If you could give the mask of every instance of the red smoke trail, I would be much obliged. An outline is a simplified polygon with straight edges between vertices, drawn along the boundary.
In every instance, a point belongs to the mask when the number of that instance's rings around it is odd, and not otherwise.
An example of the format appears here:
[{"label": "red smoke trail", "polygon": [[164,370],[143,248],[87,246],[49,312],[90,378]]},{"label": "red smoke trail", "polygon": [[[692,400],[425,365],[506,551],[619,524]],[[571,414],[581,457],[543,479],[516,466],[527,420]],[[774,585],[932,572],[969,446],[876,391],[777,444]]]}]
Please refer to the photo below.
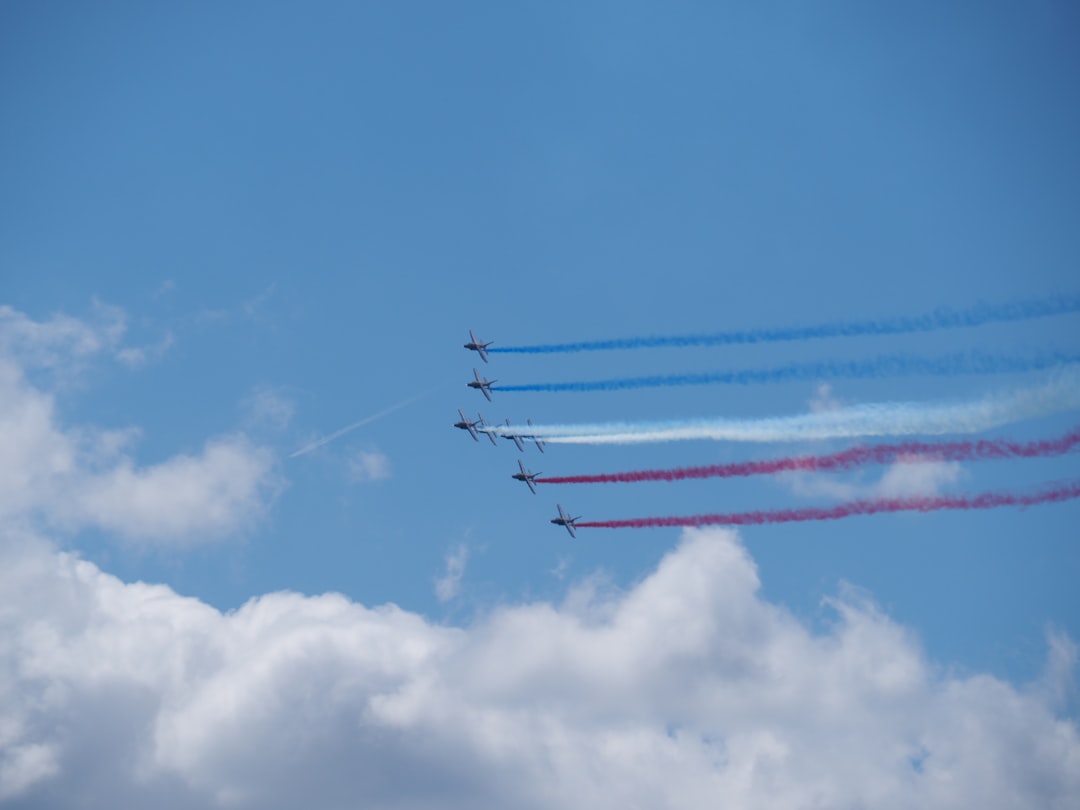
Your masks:
[{"label": "red smoke trail", "polygon": [[535,483],[542,484],[625,483],[651,481],[675,481],[692,479],[742,477],[793,471],[818,472],[836,472],[870,464],[885,464],[900,461],[970,461],[1058,456],[1075,450],[1080,444],[1080,426],[1060,438],[1023,443],[1001,440],[942,442],[908,442],[855,447],[829,455],[785,457],[769,460],[667,469],[647,470],[605,474],[536,478]]},{"label": "red smoke trail", "polygon": [[815,507],[722,514],[658,517],[575,523],[577,528],[625,528],[726,526],[833,520],[859,515],[869,515],[888,512],[991,509],[1006,506],[1018,506],[1022,508],[1048,503],[1056,503],[1080,498],[1080,480],[1066,483],[1032,494],[1024,495],[1005,492],[985,493],[970,497],[960,496],[921,497],[861,500],[830,507]]}]

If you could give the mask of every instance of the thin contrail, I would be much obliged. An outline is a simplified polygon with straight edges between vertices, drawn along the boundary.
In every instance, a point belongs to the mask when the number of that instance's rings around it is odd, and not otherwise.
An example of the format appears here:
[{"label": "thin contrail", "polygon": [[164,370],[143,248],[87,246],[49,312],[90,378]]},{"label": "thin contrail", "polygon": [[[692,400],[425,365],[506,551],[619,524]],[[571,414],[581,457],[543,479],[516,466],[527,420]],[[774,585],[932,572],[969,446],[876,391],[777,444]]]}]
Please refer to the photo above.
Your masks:
[{"label": "thin contrail", "polygon": [[643,348],[705,346],[749,344],[841,337],[928,332],[947,329],[976,327],[991,323],[1012,322],[1080,312],[1080,294],[1074,293],[993,305],[982,304],[959,310],[943,307],[928,313],[875,320],[855,320],[835,321],[809,326],[735,330],[706,334],[674,336],[640,336],[616,339],[550,344],[492,347],[486,349],[490,353],[520,353],[529,354],[638,349]]},{"label": "thin contrail", "polygon": [[1019,421],[1080,408],[1080,367],[1070,366],[1057,373],[1044,385],[992,395],[969,402],[947,403],[891,402],[856,405],[823,412],[756,419],[703,419],[656,422],[532,425],[527,429],[494,426],[484,429],[497,435],[537,436],[550,443],[575,444],[629,444],[701,439],[748,442],[780,442],[880,436],[962,434],[979,432]]},{"label": "thin contrail", "polygon": [[288,458],[295,458],[309,453],[323,446],[358,428],[371,423],[405,407],[431,394],[431,390],[412,397],[389,407],[377,413],[364,418],[315,441],[290,454]]},{"label": "thin contrail", "polygon": [[1080,362],[1080,355],[1057,352],[1046,352],[1027,358],[976,351],[969,353],[955,353],[938,357],[925,357],[909,355],[884,355],[866,360],[793,363],[773,368],[616,378],[606,380],[500,385],[492,386],[492,390],[503,392],[573,392],[614,391],[654,387],[688,386],[714,384],[740,385],[843,378],[858,379],[924,375],[928,376],[980,375],[1042,371],[1064,365]]},{"label": "thin contrail", "polygon": [[1019,442],[1002,439],[995,440],[931,442],[908,441],[900,443],[856,446],[831,454],[791,456],[763,460],[661,469],[648,469],[624,472],[536,478],[535,484],[628,483],[742,477],[797,471],[804,472],[840,472],[867,465],[927,461],[970,462],[975,461],[1054,457],[1077,451],[1080,447],[1080,427],[1076,427],[1061,437],[1027,442]]},{"label": "thin contrail", "polygon": [[652,517],[575,523],[577,528],[620,528],[697,527],[719,525],[756,525],[795,522],[835,520],[854,516],[911,511],[926,512],[944,510],[980,510],[1011,506],[1023,508],[1050,503],[1058,503],[1080,498],[1080,481],[1069,481],[1029,494],[1006,492],[989,492],[971,496],[921,496],[902,498],[859,500],[830,507],[811,507],[756,511],[737,513]]}]

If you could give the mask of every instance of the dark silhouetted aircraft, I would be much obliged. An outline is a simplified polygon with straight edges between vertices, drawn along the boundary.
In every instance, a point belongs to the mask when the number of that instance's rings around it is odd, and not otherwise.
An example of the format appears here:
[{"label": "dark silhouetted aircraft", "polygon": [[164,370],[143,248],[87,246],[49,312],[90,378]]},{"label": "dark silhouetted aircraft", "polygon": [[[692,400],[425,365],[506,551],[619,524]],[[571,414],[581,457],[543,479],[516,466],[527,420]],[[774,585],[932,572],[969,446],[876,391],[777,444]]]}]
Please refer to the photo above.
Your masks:
[{"label": "dark silhouetted aircraft", "polygon": [[559,513],[559,517],[551,520],[552,524],[564,526],[572,537],[577,538],[574,529],[574,523],[582,517],[580,516],[572,517],[567,515],[563,510],[561,506],[557,504],[557,508]]},{"label": "dark silhouetted aircraft", "polygon": [[512,478],[526,483],[533,494],[536,494],[536,490],[534,484],[535,479],[540,473],[533,473],[528,471],[520,459],[518,461],[520,472],[512,475]]},{"label": "dark silhouetted aircraft", "polygon": [[474,368],[474,374],[475,380],[467,383],[467,386],[473,388],[480,390],[484,395],[488,401],[492,400],[490,390],[492,384],[497,380],[489,380],[485,377],[481,378],[477,369]]},{"label": "dark silhouetted aircraft", "polygon": [[488,354],[486,350],[488,346],[492,345],[491,341],[483,343],[478,340],[472,329],[469,330],[470,338],[470,342],[463,345],[467,349],[472,350],[477,352],[485,363],[488,363]]},{"label": "dark silhouetted aircraft", "polygon": [[474,420],[468,420],[461,409],[458,410],[461,421],[454,423],[453,427],[460,429],[465,430],[471,435],[474,440],[479,441],[479,438],[476,430],[476,426],[482,423],[482,419]]}]

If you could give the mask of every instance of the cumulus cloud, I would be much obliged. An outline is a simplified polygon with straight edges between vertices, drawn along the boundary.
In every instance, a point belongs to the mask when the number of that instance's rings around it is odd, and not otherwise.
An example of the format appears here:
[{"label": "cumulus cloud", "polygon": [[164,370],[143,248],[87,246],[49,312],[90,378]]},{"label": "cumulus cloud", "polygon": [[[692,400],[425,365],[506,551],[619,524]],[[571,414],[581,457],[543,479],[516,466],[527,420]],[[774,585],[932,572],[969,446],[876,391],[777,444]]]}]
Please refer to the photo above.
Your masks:
[{"label": "cumulus cloud", "polygon": [[962,477],[963,469],[960,463],[914,458],[908,458],[891,465],[886,468],[881,478],[874,486],[874,495],[880,497],[903,497],[927,495],[935,495],[959,481]]},{"label": "cumulus cloud", "polygon": [[15,358],[25,367],[54,368],[84,359],[95,354],[118,348],[126,330],[126,315],[121,308],[94,301],[90,320],[79,319],[62,313],[54,314],[44,321],[37,321],[7,305],[0,305],[0,354]]},{"label": "cumulus cloud", "polygon": [[137,369],[158,361],[162,358],[175,343],[175,339],[171,331],[157,342],[140,346],[131,346],[122,348],[116,351],[115,356],[118,361],[130,368]]},{"label": "cumulus cloud", "polygon": [[376,450],[356,451],[348,461],[350,478],[356,482],[369,482],[387,479],[391,477],[391,472],[389,458],[381,452]]},{"label": "cumulus cloud", "polygon": [[962,479],[964,474],[963,466],[958,462],[950,462],[914,456],[902,458],[886,467],[877,480],[865,481],[860,475],[853,479],[827,474],[790,473],[782,477],[794,494],[804,497],[826,497],[838,500],[853,500],[859,498],[895,498],[938,495]]},{"label": "cumulus cloud", "polygon": [[84,362],[95,355],[106,354],[129,368],[138,369],[161,359],[176,342],[172,333],[166,333],[159,341],[141,346],[124,345],[123,340],[127,330],[127,315],[122,308],[104,303],[94,299],[88,318],[78,318],[62,313],[55,313],[44,320],[37,321],[7,305],[0,305],[0,354],[14,360],[25,369],[44,369],[58,374],[79,369]]},{"label": "cumulus cloud", "polygon": [[435,593],[440,602],[446,602],[457,596],[460,591],[461,580],[464,574],[468,556],[468,548],[463,544],[459,544],[446,555],[445,564],[445,573],[435,581]]},{"label": "cumulus cloud", "polygon": [[[226,615],[162,586],[123,583],[83,560],[37,547],[0,551],[0,794],[25,806],[123,806],[474,808],[656,807],[829,808],[1067,808],[1080,792],[1080,735],[1075,724],[1055,715],[1041,689],[1019,689],[987,675],[957,676],[927,661],[916,640],[861,593],[844,591],[829,601],[836,618],[825,632],[815,632],[762,596],[755,566],[734,532],[694,530],[641,582],[627,591],[587,588],[559,602],[503,605],[464,629],[437,625],[392,605],[369,608],[337,595],[267,594]],[[1053,655],[1056,681],[1070,654]]]},{"label": "cumulus cloud", "polygon": [[813,413],[819,413],[837,410],[844,406],[844,402],[833,394],[832,386],[827,383],[820,383],[817,388],[815,394],[807,403],[809,410]]},{"label": "cumulus cloud", "polygon": [[[139,435],[138,428],[104,429],[88,426],[64,426],[57,416],[54,395],[28,380],[23,369],[35,365],[64,367],[120,338],[114,327],[97,327],[60,315],[39,324],[8,308],[0,310],[0,460],[0,521],[74,530],[91,527],[137,542],[189,543],[209,540],[244,528],[260,516],[277,485],[272,454],[240,435],[216,437],[206,442],[200,452],[176,455],[157,464],[139,465],[129,454]],[[29,753],[31,761],[40,761],[40,753]]]},{"label": "cumulus cloud", "polygon": [[296,412],[296,406],[294,402],[279,390],[266,386],[257,388],[243,404],[246,412],[246,420],[254,427],[280,431],[289,426]]}]

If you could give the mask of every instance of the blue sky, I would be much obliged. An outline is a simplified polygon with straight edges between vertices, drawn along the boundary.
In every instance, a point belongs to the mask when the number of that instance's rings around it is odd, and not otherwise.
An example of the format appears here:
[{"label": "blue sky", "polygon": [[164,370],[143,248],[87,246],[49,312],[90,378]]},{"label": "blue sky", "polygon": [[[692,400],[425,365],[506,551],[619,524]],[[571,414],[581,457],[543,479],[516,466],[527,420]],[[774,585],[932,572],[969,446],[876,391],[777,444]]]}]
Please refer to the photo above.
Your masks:
[{"label": "blue sky", "polygon": [[[557,502],[590,519],[820,505],[882,486],[883,469],[839,477],[545,488],[535,497],[510,478],[519,455],[509,442],[475,444],[450,426],[458,409],[516,423],[794,415],[817,403],[968,399],[1033,384],[1035,375],[855,380],[588,393],[497,393],[493,404],[464,387],[473,366],[507,384],[751,368],[902,353],[1077,351],[1079,315],[929,334],[762,345],[543,356],[493,355],[487,367],[462,348],[469,328],[500,346],[880,318],[1076,292],[1080,239],[1080,122],[1075,10],[1063,2],[805,6],[801,4],[373,4],[7,4],[0,12],[0,289],[10,401],[39,416],[40,434],[7,420],[9,453],[29,466],[5,497],[10,532],[76,555],[125,583],[158,583],[222,612],[285,589],[314,598],[331,591],[367,608],[392,603],[434,633],[497,627],[501,610],[563,603],[584,584],[633,598],[674,559],[705,552],[677,530],[582,531],[576,541],[548,523]],[[920,649],[928,671],[992,676],[1017,694],[1046,675],[1048,656],[1077,657],[1080,504],[1026,510],[899,515],[741,530],[731,565],[756,565],[761,601],[825,637],[836,628],[836,594],[845,594]],[[751,446],[700,442],[650,446],[527,448],[529,468],[557,475],[739,460],[843,448],[842,442]],[[926,467],[919,492],[1025,489],[1077,475],[1075,455],[1055,460]],[[71,758],[6,796],[33,805],[61,795]],[[1075,411],[1021,423],[989,434],[1037,439],[1074,426]],[[313,441],[412,399],[417,399],[307,454],[290,456]],[[220,802],[233,795],[202,772],[187,782]],[[1075,680],[1057,710],[1075,738]],[[75,468],[52,462],[77,445]]]}]

